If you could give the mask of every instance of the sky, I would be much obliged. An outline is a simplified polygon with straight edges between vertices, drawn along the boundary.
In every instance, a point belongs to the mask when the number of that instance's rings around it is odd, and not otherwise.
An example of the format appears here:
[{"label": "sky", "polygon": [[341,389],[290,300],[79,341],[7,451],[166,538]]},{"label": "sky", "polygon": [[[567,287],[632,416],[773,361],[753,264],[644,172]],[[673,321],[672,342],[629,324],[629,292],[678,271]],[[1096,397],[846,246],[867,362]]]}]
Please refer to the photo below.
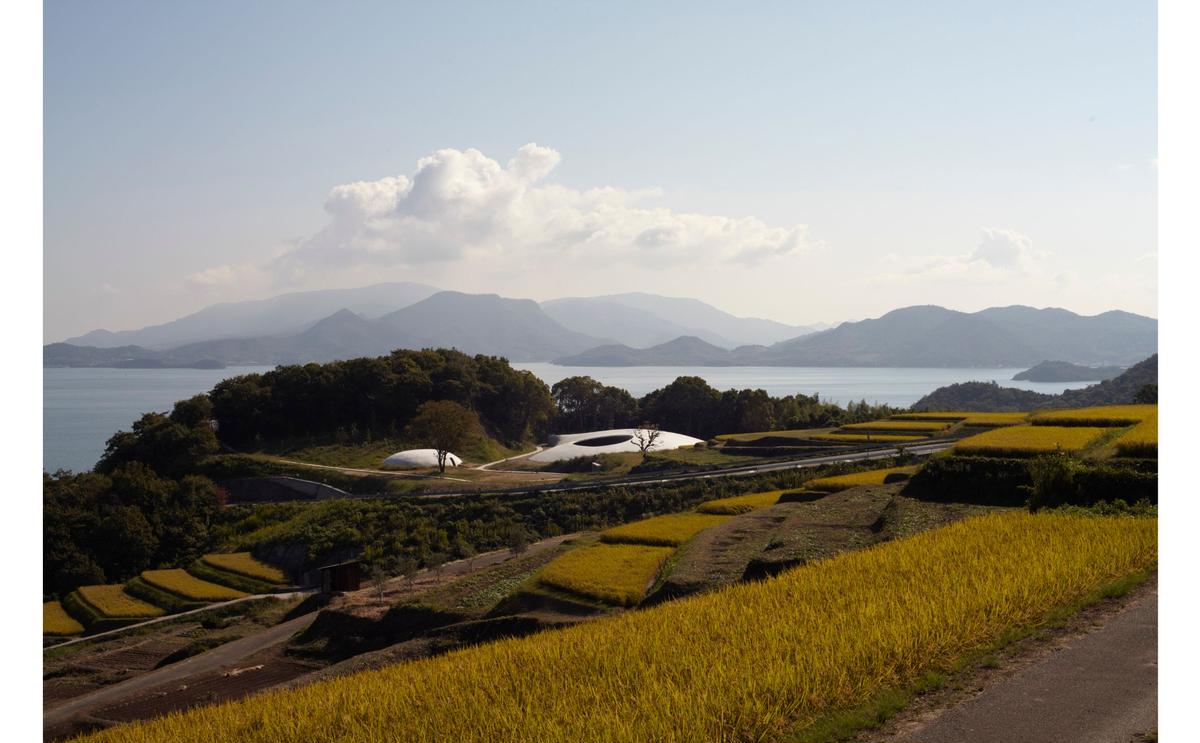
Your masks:
[{"label": "sky", "polygon": [[937,304],[966,311],[1011,304],[1064,307],[1088,315],[1116,308],[1157,317],[1156,152],[1156,10],[1149,0],[1033,2],[545,3],[94,2],[46,0],[44,19],[44,341],[51,342],[98,328],[121,330],[167,321],[217,302],[260,298],[297,290],[412,280],[450,289],[538,299],[640,291],[702,299],[730,312],[800,324],[860,319],[911,304]]}]

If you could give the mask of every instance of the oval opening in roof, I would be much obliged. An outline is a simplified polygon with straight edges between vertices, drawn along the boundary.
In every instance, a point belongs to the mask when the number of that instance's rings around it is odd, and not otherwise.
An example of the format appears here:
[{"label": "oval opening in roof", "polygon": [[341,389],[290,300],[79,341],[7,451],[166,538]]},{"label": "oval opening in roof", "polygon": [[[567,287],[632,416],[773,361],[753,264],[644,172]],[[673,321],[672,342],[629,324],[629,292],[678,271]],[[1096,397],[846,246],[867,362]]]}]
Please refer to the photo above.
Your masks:
[{"label": "oval opening in roof", "polygon": [[594,447],[613,445],[627,442],[631,440],[632,436],[628,434],[622,434],[618,435],[612,435],[596,437],[572,442],[577,445],[583,446]]}]

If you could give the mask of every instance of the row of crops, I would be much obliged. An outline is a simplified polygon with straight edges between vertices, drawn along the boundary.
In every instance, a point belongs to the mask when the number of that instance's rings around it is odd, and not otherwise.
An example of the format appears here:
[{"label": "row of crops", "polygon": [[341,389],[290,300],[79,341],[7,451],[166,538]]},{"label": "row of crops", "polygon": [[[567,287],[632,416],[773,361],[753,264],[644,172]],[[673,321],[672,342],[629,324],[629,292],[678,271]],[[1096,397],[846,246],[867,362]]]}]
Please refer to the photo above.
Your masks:
[{"label": "row of crops", "polygon": [[136,743],[224,740],[374,741],[393,740],[518,741],[775,740],[789,738],[819,716],[864,704],[887,689],[912,684],[930,672],[942,671],[1020,627],[1038,626],[1056,609],[1093,596],[1116,579],[1151,568],[1157,559],[1156,518],[1098,517],[1010,511],[967,519],[936,530],[799,567],[773,578],[602,618],[558,631],[504,640],[451,653],[102,731],[90,740]]},{"label": "row of crops", "polygon": [[[631,607],[640,604],[648,591],[661,576],[663,567],[679,548],[701,532],[718,525],[735,516],[775,505],[785,492],[777,490],[707,501],[700,504],[694,511],[658,516],[611,528],[600,533],[598,543],[573,550],[555,559],[537,576],[540,585],[614,606]],[[906,480],[918,470],[918,466],[886,468],[814,479],[805,483],[805,490],[792,493],[800,498],[819,497],[859,486],[880,485]]]},{"label": "row of crops", "polygon": [[814,434],[811,438],[821,441],[852,443],[908,443],[947,435],[964,427],[988,428],[1018,425],[1026,421],[1028,413],[992,413],[939,412],[935,413],[912,413],[898,414],[886,419],[845,425],[830,433]]},{"label": "row of crops", "polygon": [[252,594],[276,591],[288,582],[285,574],[277,568],[257,560],[248,553],[207,554],[187,569],[148,570],[125,584],[80,586],[61,601],[43,603],[43,634],[49,636],[68,636],[111,629],[176,612],[205,606],[211,603],[238,599]]},{"label": "row of crops", "polygon": [[1028,457],[1060,450],[1070,453],[1078,453],[1100,448],[1111,443],[1117,456],[1157,457],[1157,405],[1123,405],[1045,412],[1032,415],[1025,424],[991,430],[960,440],[955,447],[955,453],[975,456],[998,457]]},{"label": "row of crops", "polygon": [[631,607],[639,604],[661,573],[664,565],[682,545],[703,531],[724,522],[735,515],[775,505],[783,491],[770,491],[708,501],[699,505],[695,511],[658,516],[615,527],[602,532],[597,543],[570,551],[552,561],[542,570],[537,579],[540,585],[614,606]]}]

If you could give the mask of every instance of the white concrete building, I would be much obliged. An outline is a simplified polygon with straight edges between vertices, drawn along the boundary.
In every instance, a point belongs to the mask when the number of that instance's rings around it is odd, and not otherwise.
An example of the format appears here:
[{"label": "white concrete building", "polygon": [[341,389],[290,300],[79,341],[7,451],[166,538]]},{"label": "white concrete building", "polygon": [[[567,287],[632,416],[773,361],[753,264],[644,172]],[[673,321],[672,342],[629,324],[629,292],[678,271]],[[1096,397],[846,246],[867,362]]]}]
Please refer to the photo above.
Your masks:
[{"label": "white concrete building", "polygon": [[[551,462],[610,453],[635,452],[640,450],[634,439],[634,434],[638,429],[628,428],[572,434],[565,434],[552,437],[552,446],[531,456],[529,460],[537,462]],[[701,439],[662,430],[649,451],[660,451],[694,446],[698,443],[703,443]]]},{"label": "white concrete building", "polygon": [[[405,468],[426,468],[438,466],[437,449],[414,449],[394,453],[384,460],[383,465],[388,467]],[[461,458],[451,452],[446,454],[446,466],[460,466],[462,462]]]}]

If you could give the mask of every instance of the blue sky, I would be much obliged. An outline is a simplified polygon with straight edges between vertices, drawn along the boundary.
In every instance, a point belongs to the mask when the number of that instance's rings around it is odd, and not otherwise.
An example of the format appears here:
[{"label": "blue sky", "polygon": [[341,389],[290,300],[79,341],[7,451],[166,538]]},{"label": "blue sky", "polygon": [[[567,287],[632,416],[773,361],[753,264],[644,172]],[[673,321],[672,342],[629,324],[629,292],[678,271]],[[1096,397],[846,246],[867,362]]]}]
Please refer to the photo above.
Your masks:
[{"label": "blue sky", "polygon": [[52,341],[97,327],[120,329],[161,322],[218,301],[399,279],[538,299],[637,290],[696,296],[733,312],[800,323],[862,318],[904,305],[934,303],[969,310],[1000,304],[1053,305],[1089,313],[1118,308],[1157,316],[1155,6],[1150,2],[849,2],[754,4],[476,4],[67,2],[50,0],[45,5],[44,336]]}]

